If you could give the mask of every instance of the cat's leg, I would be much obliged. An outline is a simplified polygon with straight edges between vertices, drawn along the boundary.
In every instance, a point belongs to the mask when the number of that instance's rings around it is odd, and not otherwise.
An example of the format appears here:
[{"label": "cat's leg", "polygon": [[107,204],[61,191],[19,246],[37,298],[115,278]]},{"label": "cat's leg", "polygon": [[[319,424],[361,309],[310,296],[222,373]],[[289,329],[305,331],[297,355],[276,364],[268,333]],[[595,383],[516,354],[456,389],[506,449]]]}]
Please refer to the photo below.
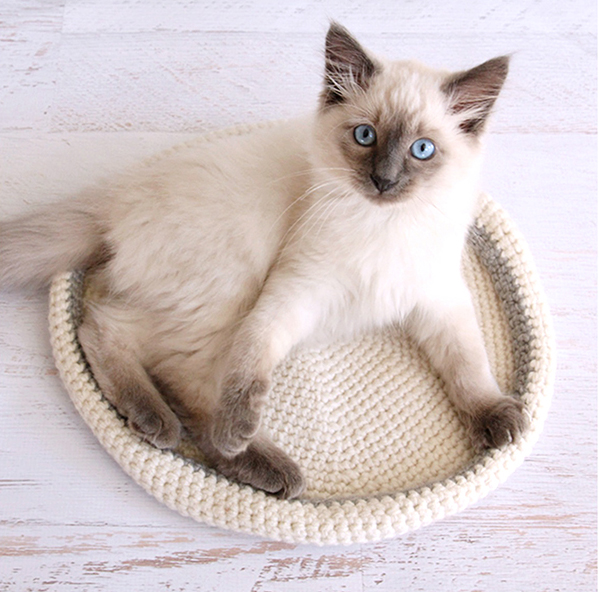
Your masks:
[{"label": "cat's leg", "polygon": [[413,312],[406,325],[409,331],[425,352],[445,383],[447,393],[470,432],[474,444],[478,447],[499,447],[517,438],[527,425],[522,403],[513,397],[502,394],[492,373],[469,293],[464,285],[457,298],[453,295],[420,304]]},{"label": "cat's leg", "polygon": [[245,450],[258,432],[262,410],[270,385],[273,370],[295,345],[312,333],[318,322],[324,297],[315,286],[302,285],[301,281],[272,281],[265,288],[256,305],[243,322],[233,341],[220,386],[220,396],[215,413],[212,429],[212,443],[219,452],[227,457],[232,458]]},{"label": "cat's leg", "polygon": [[177,417],[165,402],[139,360],[134,342],[128,334],[127,327],[119,324],[106,307],[92,305],[87,307],[82,323],[78,330],[78,338],[94,376],[101,390],[106,397],[127,420],[130,429],[159,448],[173,448],[179,443],[181,431],[181,425]]},{"label": "cat's leg", "polygon": [[272,443],[264,433],[259,433],[254,437],[245,450],[232,457],[223,455],[212,443],[213,405],[210,394],[213,389],[210,377],[202,377],[197,380],[189,380],[194,358],[190,356],[174,373],[172,367],[167,371],[161,369],[162,377],[152,373],[153,379],[185,428],[187,434],[206,458],[210,466],[229,478],[286,499],[296,497],[303,492],[305,484],[301,469],[288,455]]}]

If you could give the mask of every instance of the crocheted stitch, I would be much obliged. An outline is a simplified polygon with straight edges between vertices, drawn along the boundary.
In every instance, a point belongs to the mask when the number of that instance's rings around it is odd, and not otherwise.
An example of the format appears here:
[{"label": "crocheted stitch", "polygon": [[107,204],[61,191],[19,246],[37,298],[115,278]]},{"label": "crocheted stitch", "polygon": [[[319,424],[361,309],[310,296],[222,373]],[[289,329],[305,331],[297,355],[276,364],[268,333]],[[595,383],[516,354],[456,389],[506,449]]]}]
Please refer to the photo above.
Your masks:
[{"label": "crocheted stitch", "polygon": [[[492,366],[501,388],[522,398],[531,426],[518,442],[477,455],[428,361],[401,331],[388,329],[351,341],[337,342],[324,349],[300,350],[277,369],[263,422],[273,439],[301,465],[309,486],[301,500],[282,500],[229,480],[204,465],[201,454],[187,441],[175,451],[159,450],[135,436],[98,389],[75,336],[80,314],[81,276],[70,272],[54,278],[50,295],[50,329],[56,363],[73,403],[103,446],[132,478],[159,500],[184,515],[209,524],[279,540],[323,544],[343,544],[380,540],[408,532],[461,510],[491,492],[520,465],[539,436],[550,402],[554,371],[553,338],[548,308],[525,242],[500,207],[484,195],[463,258],[463,273],[470,288]],[[253,128],[239,128],[223,133],[245,133]]]}]

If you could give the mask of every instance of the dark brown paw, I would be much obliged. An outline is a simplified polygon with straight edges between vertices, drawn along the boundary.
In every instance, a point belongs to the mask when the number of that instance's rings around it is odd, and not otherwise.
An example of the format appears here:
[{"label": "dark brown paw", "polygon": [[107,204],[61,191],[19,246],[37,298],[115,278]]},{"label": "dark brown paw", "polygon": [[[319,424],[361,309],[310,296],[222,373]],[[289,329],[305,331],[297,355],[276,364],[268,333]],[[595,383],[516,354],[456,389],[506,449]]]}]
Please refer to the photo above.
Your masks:
[{"label": "dark brown paw", "polygon": [[261,413],[264,397],[268,389],[268,384],[264,381],[256,379],[250,381],[232,380],[227,383],[222,396],[220,406],[215,414],[212,432],[212,442],[215,448],[226,457],[233,457],[245,451],[260,428]]},{"label": "dark brown paw", "polygon": [[175,414],[169,409],[159,411],[148,408],[140,408],[129,414],[128,425],[132,431],[158,448],[162,449],[175,448],[180,442],[182,429],[181,424]]},{"label": "dark brown paw", "polygon": [[298,497],[305,490],[305,483],[304,478],[298,465],[282,451],[269,442],[258,440],[248,445],[245,451],[233,458],[229,459],[222,458],[217,464],[217,469],[226,476],[253,487],[275,495],[283,499]]},{"label": "dark brown paw", "polygon": [[475,416],[470,417],[468,421],[474,445],[479,448],[498,448],[516,440],[526,428],[528,424],[522,403],[514,398],[506,396],[490,407],[480,412]]}]

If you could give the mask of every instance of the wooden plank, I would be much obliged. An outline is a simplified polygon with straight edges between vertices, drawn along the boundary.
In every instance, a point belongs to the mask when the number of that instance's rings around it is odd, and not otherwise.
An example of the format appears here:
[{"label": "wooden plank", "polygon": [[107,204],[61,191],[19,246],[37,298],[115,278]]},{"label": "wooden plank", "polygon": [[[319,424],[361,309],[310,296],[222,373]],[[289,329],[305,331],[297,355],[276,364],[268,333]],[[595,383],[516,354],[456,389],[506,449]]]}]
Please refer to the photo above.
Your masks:
[{"label": "wooden plank", "polygon": [[153,3],[151,11],[144,0],[85,0],[67,3],[65,14],[65,32],[111,32],[174,31],[178,32],[203,31],[227,32],[231,31],[315,33],[323,34],[330,18],[336,19],[357,32],[378,35],[383,31],[405,34],[430,34],[447,36],[468,33],[475,29],[483,33],[521,33],[539,32],[545,34],[555,32],[581,34],[594,32],[596,23],[596,6],[591,2],[580,0],[558,3],[551,0],[498,3],[494,0],[484,0],[468,5],[467,12],[463,5],[450,2],[404,2],[400,5],[390,2],[369,3],[362,0],[330,0],[324,4],[294,0],[278,4],[270,0],[254,0],[250,2],[225,4],[216,0],[195,3],[179,0]]},{"label": "wooden plank", "polygon": [[[158,33],[121,34],[108,33],[79,35],[36,34],[35,42],[0,43],[0,48],[8,58],[0,72],[10,83],[0,97],[2,130],[33,128],[46,131],[195,131],[212,129],[243,121],[289,117],[315,108],[321,83],[323,35],[290,33]],[[493,129],[499,133],[596,132],[596,38],[591,35],[520,35],[512,33],[494,36],[473,32],[421,45],[419,34],[388,34],[383,37],[363,35],[364,42],[379,53],[397,58],[414,57],[436,66],[457,69],[473,66],[493,56],[513,52],[512,70],[498,107]]]}]

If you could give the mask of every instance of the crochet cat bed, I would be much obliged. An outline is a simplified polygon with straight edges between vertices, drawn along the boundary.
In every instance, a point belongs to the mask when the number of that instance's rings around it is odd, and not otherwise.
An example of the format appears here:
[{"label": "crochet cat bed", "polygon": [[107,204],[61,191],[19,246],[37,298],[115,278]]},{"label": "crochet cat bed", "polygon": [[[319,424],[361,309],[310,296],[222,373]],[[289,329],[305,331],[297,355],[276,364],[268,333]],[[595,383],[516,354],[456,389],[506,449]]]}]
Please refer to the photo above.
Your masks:
[{"label": "crochet cat bed", "polygon": [[284,541],[335,544],[375,541],[405,533],[462,510],[497,487],[522,463],[539,435],[549,406],[554,372],[553,343],[549,314],[527,247],[503,211],[488,196],[481,196],[476,222],[471,229],[463,260],[463,271],[472,295],[494,373],[503,391],[513,393],[523,401],[530,423],[521,440],[477,455],[443,389],[443,385],[419,350],[397,329],[389,329],[351,341],[334,343],[325,349],[299,351],[277,369],[263,423],[274,441],[302,466],[308,486],[301,499],[282,500],[223,477],[204,464],[201,454],[186,440],[176,451],[159,450],[135,436],[99,390],[77,342],[76,333],[80,307],[82,277],[75,273],[59,275],[52,283],[50,301],[50,329],[56,363],[73,403],[100,442],[130,476],[156,498],[182,514],[213,525]]}]

